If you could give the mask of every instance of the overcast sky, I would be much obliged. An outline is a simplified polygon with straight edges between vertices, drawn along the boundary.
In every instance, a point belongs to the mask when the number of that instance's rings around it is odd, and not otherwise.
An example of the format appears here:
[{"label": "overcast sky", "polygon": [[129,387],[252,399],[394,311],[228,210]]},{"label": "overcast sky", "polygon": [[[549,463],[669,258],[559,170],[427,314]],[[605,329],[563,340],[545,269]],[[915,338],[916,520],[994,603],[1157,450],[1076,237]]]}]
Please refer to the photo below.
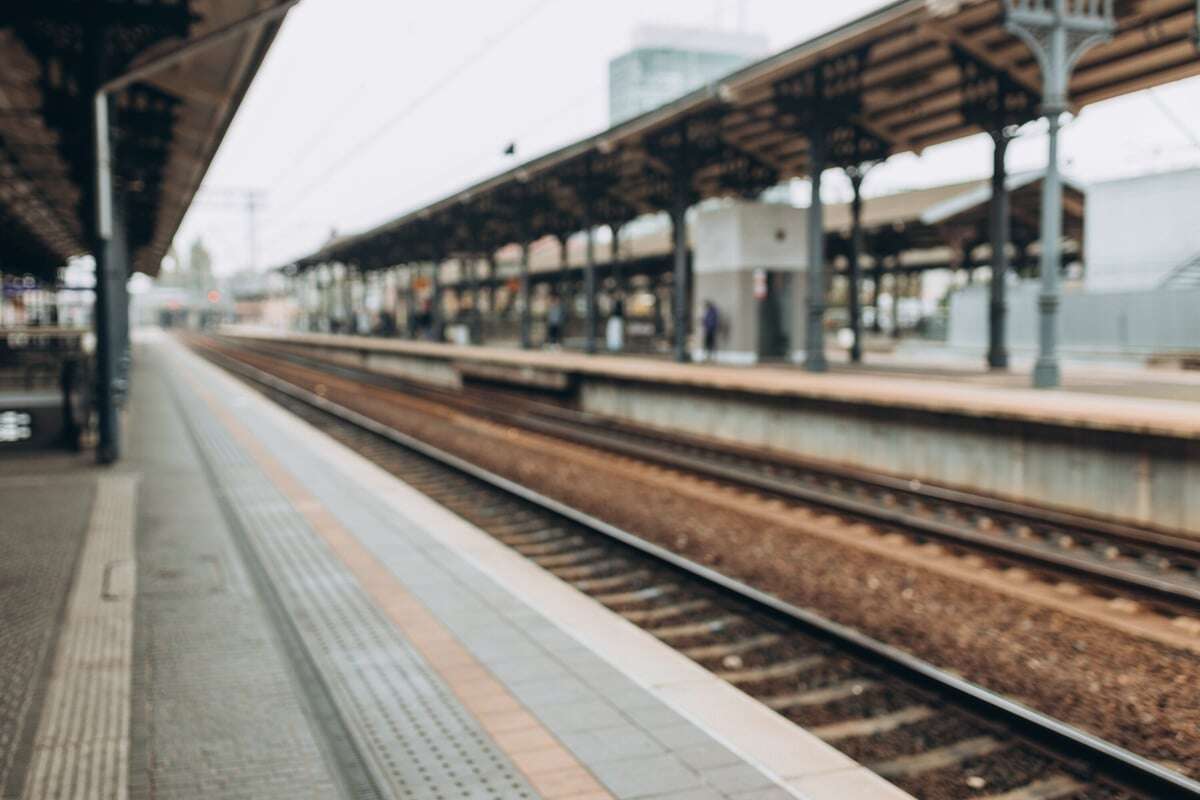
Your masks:
[{"label": "overcast sky", "polygon": [[[509,3],[457,0],[413,4],[387,0],[304,0],[290,15],[245,101],[175,242],[181,253],[199,236],[213,253],[216,271],[226,273],[248,266],[251,260],[247,191],[257,192],[257,267],[273,267],[318,248],[335,229],[342,234],[370,227],[518,162],[501,154],[507,142],[516,141],[520,161],[607,127],[607,61],[628,49],[633,28],[642,22],[745,29],[766,35],[772,51],[783,49],[885,3],[874,0],[740,0],[525,0]],[[1074,176],[1089,181],[1200,164],[1200,80],[1194,79],[1089,107],[1064,132],[1063,162]],[[984,136],[929,149],[920,157],[899,155],[869,175],[867,194],[983,176],[990,170],[990,142]],[[1009,151],[1013,171],[1044,165],[1044,139],[1035,125]]]}]

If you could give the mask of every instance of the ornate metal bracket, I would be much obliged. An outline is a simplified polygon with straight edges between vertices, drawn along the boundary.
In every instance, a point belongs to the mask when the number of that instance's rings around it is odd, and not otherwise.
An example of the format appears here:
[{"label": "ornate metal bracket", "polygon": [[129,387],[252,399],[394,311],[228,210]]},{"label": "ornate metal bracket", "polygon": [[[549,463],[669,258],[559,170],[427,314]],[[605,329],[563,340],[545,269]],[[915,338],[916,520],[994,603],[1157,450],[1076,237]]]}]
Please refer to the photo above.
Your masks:
[{"label": "ornate metal bracket", "polygon": [[793,118],[796,127],[808,131],[820,128],[825,134],[828,166],[845,166],[884,159],[889,154],[890,144],[865,129],[857,122],[862,112],[862,78],[869,56],[869,48],[864,47],[825,61],[797,75],[777,83],[773,89],[776,102],[781,111]]},{"label": "ornate metal bracket", "polygon": [[981,62],[963,48],[951,45],[952,54],[959,66],[962,78],[963,103],[961,109],[964,119],[985,131],[992,132],[1024,124],[1037,118],[1041,98],[1004,72],[996,70]]},{"label": "ornate metal bracket", "polygon": [[1028,45],[1040,64],[1043,77],[1043,111],[1048,114],[1066,111],[1069,80],[1072,69],[1082,55],[1093,46],[1111,38],[1116,28],[1112,0],[1005,0],[1005,24],[1007,29]]}]

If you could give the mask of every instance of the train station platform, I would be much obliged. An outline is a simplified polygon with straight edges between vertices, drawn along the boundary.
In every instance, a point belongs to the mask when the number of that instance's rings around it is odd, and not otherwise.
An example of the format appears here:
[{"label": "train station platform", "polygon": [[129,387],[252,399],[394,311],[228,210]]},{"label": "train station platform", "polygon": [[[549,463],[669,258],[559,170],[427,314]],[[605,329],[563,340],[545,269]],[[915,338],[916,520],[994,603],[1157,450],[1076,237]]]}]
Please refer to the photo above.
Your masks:
[{"label": "train station platform", "polygon": [[6,797],[345,798],[805,798],[906,797],[899,790],[369,462],[160,334],[148,334],[137,343],[125,460],[117,468],[97,469],[77,457],[29,455],[0,463],[0,548],[0,594],[0,784]]},{"label": "train station platform", "polygon": [[1073,391],[1044,391],[1017,386],[1024,376],[971,373],[943,365],[919,374],[911,364],[815,375],[790,366],[737,367],[712,364],[680,364],[660,359],[466,346],[337,335],[272,333],[233,328],[222,332],[241,340],[288,347],[343,364],[401,378],[457,388],[474,380],[566,395],[583,410],[627,422],[778,451],[793,456],[1176,533],[1200,536],[1200,496],[1190,488],[1200,484],[1200,380],[1180,370],[1172,377],[1097,366],[1076,377]]}]

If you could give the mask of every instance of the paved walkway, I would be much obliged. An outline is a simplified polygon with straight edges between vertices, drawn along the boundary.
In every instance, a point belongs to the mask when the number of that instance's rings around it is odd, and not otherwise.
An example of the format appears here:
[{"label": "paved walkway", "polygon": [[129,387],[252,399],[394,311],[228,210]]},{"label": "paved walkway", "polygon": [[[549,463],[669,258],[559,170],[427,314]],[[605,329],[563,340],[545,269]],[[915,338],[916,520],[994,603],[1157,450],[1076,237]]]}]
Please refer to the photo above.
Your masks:
[{"label": "paved walkway", "polygon": [[97,471],[83,457],[29,454],[0,460],[0,665],[0,797],[21,798],[40,711],[43,704],[59,624],[96,493]]}]

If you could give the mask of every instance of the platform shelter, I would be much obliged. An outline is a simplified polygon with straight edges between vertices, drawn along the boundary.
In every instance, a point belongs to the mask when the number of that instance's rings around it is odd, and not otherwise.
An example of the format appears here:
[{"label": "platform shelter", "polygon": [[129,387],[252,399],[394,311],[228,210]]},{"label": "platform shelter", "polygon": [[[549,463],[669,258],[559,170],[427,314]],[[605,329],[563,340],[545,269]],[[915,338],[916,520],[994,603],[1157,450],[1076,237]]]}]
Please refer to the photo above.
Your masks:
[{"label": "platform shelter", "polygon": [[[1061,238],[1062,185],[1057,172],[1057,131],[1061,116],[1095,102],[1200,73],[1196,3],[1191,0],[1080,3],[1066,0],[980,0],[957,2],[900,0],[734,73],[662,107],[519,166],[360,234],[342,238],[289,266],[299,276],[336,264],[342,277],[402,267],[428,271],[435,332],[444,327],[440,265],[460,255],[485,261],[501,247],[515,242],[525,252],[539,238],[585,232],[589,242],[585,267],[585,351],[596,350],[598,324],[595,232],[606,225],[616,231],[643,214],[666,211],[672,220],[672,335],[675,358],[688,359],[693,291],[687,252],[685,214],[697,201],[718,196],[754,197],[788,177],[810,176],[813,186],[809,231],[824,230],[819,178],[829,168],[845,169],[858,196],[868,168],[890,156],[984,132],[995,140],[991,236],[997,253],[1007,253],[1011,237],[1006,195],[1005,150],[1015,128],[1043,116],[1050,120],[1053,143],[1041,224],[1042,260],[1057,267],[1042,270],[1044,289],[1039,300],[1042,351],[1037,380],[1041,386],[1056,383],[1055,337]],[[814,233],[795,245],[809,254],[809,284],[823,289],[805,294],[803,347],[808,369],[823,371],[828,262],[822,237]],[[997,280],[992,304],[989,366],[1006,366],[1004,280]],[[532,347],[531,282],[526,254],[519,276],[520,341]],[[1003,275],[1008,265],[997,259],[996,274]],[[1052,52],[1041,52],[1042,42],[1055,42]],[[851,268],[850,280],[857,285],[860,270]]]}]

